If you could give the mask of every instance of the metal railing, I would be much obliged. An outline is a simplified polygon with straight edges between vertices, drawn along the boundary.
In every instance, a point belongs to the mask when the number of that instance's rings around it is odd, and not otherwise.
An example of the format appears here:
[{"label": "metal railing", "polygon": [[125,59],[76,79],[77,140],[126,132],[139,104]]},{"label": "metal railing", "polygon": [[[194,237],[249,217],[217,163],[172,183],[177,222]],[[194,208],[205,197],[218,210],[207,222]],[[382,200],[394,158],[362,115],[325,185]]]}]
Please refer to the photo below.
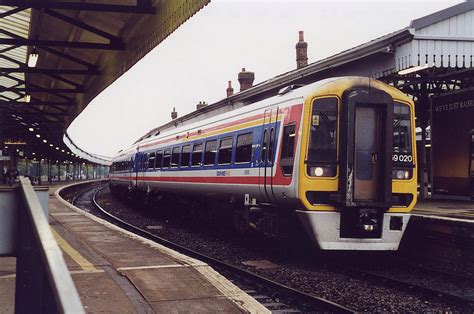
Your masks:
[{"label": "metal railing", "polygon": [[27,178],[20,176],[20,185],[17,220],[17,239],[16,254],[17,258],[16,277],[15,312],[20,313],[85,313],[84,309],[63,257],[62,253],[50,229],[47,216],[44,212],[35,191]]}]

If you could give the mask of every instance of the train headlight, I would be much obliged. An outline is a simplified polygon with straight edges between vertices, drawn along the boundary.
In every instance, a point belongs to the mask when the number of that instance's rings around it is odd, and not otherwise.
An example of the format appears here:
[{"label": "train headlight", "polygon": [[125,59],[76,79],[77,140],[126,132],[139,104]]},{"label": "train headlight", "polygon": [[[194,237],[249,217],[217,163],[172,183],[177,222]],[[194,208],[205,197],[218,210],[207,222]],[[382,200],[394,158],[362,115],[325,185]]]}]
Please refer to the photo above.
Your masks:
[{"label": "train headlight", "polygon": [[405,172],[402,170],[398,170],[396,173],[396,178],[399,179],[404,179],[405,176],[404,175]]},{"label": "train headlight", "polygon": [[336,167],[334,166],[308,166],[308,174],[309,174],[314,177],[334,177],[336,174]]},{"label": "train headlight", "polygon": [[323,175],[324,173],[324,171],[322,167],[316,167],[314,170],[314,174],[319,177]]},{"label": "train headlight", "polygon": [[412,176],[412,170],[394,169],[392,172],[392,177],[393,179],[404,180],[410,179]]}]

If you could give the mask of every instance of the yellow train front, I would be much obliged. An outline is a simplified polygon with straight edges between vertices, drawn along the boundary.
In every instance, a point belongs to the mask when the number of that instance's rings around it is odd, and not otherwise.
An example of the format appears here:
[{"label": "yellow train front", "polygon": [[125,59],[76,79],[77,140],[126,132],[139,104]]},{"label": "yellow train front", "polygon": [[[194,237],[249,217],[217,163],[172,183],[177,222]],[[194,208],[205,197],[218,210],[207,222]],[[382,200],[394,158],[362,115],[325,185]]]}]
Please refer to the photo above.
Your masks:
[{"label": "yellow train front", "polygon": [[332,250],[397,250],[410,217],[409,213],[415,205],[417,192],[414,106],[412,101],[398,90],[379,81],[365,78],[342,78],[325,83],[305,98],[298,158],[297,193],[300,204],[297,214],[299,219],[308,233],[321,249]]}]

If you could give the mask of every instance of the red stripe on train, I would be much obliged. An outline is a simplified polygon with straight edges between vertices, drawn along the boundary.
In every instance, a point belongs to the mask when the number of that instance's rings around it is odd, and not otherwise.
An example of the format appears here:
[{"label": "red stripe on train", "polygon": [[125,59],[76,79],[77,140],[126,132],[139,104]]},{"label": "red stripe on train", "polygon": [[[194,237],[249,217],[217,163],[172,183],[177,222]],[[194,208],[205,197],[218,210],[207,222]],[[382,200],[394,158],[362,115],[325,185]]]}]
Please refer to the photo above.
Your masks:
[{"label": "red stripe on train", "polygon": [[[133,176],[133,178],[129,177],[115,177],[114,175],[113,179],[126,180],[134,180],[149,182],[168,182],[191,183],[204,183],[227,184],[264,184],[264,178],[261,178],[253,176],[242,176],[238,177],[234,176],[212,177],[140,177],[142,176],[137,177]],[[291,177],[289,181],[278,180],[275,176],[273,179],[273,185],[286,186],[291,183]],[[270,184],[272,178],[267,178],[267,184]]]}]

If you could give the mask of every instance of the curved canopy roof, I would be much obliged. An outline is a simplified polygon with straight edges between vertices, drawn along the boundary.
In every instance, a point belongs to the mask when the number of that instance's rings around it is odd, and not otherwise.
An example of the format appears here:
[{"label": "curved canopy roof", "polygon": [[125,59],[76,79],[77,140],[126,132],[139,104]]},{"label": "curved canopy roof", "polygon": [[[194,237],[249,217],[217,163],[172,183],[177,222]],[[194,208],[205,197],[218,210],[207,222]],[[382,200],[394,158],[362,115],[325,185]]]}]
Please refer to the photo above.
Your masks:
[{"label": "curved canopy roof", "polygon": [[[70,159],[72,154],[64,143],[63,138],[67,128],[74,119],[95,97],[199,10],[208,4],[210,0],[101,0],[93,2],[72,1],[60,2],[48,0],[0,0],[0,138],[5,146],[11,143],[26,143],[25,155],[32,157],[31,153],[36,152],[35,156],[61,160]],[[34,55],[38,56],[36,65],[28,64]]]}]

